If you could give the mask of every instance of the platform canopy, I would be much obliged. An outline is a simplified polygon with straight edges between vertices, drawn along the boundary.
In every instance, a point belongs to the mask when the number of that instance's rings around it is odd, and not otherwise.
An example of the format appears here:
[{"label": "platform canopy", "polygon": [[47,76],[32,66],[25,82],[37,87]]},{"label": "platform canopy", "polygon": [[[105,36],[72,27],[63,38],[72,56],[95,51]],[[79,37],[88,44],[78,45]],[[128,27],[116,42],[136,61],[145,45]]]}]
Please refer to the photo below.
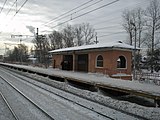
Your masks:
[{"label": "platform canopy", "polygon": [[120,41],[116,41],[118,42],[111,42],[101,43],[89,45],[78,46],[66,48],[58,49],[50,51],[48,52],[51,53],[65,52],[74,51],[84,50],[97,49],[110,48],[125,49],[134,50],[134,46],[132,46],[128,44],[124,43]]}]

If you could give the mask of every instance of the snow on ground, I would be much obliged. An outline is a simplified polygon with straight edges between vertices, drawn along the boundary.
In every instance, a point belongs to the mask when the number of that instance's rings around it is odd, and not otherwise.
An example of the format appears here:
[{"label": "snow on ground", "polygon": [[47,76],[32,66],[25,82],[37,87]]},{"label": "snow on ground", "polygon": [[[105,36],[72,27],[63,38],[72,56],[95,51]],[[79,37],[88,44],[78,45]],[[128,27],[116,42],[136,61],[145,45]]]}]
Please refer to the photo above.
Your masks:
[{"label": "snow on ground", "polygon": [[[124,112],[127,111],[127,113],[135,114],[139,116],[146,117],[144,118],[155,120],[159,120],[160,113],[160,109],[158,108],[146,107],[138,105],[134,103],[132,103],[125,101],[121,101],[113,99],[110,97],[105,96],[100,94],[96,92],[93,92],[86,90],[79,89],[69,85],[67,83],[55,81],[52,80],[47,78],[48,77],[43,77],[35,74],[25,73],[22,72],[22,74],[24,74],[28,76],[30,76],[30,78],[34,78],[39,81],[51,85],[49,86],[55,86],[53,87],[58,88],[69,92],[70,93],[77,94],[77,95],[88,99],[92,101],[92,100],[98,103],[104,104],[110,108],[115,108],[113,109],[124,111]],[[51,87],[51,88],[43,84],[39,83],[35,81],[32,82],[36,84],[37,85],[43,87],[48,90],[50,91],[53,88]],[[98,109],[98,107],[94,107],[92,104],[88,103],[85,105],[88,106],[91,108],[96,109],[94,110]],[[85,103],[79,100],[74,98],[78,103],[82,103],[85,104]],[[102,113],[105,113],[104,109],[100,109],[101,114]],[[119,118],[123,117],[121,116],[117,116],[117,114],[115,114],[116,116],[114,117]],[[70,98],[70,96],[66,95],[65,95],[69,100]],[[112,118],[114,115],[110,113],[106,113],[106,114],[113,115]],[[62,93],[55,92],[58,94],[62,95]],[[54,90],[53,90],[54,92],[56,91]]]},{"label": "snow on ground", "polygon": [[[130,81],[117,79],[111,78],[108,77],[100,74],[88,73],[83,73],[70,71],[66,71],[57,69],[49,68],[48,69],[36,67],[30,66],[20,65],[12,64],[8,64],[9,65],[21,68],[25,68],[26,69],[43,73],[51,75],[55,75],[63,77],[68,77],[78,79],[82,81],[86,81],[90,82],[94,84],[94,83],[98,83],[106,85],[109,85],[115,87],[131,90],[135,90],[141,92],[145,92],[154,95],[160,96],[160,86],[158,86],[150,84],[143,84],[136,81]],[[2,64],[6,64],[8,63],[0,63]]]},{"label": "snow on ground", "polygon": [[[49,68],[47,69],[29,66],[19,65],[12,65],[13,66],[21,68],[24,68],[29,70],[36,71],[47,74],[54,75],[52,74],[58,75],[64,77],[69,77],[78,79],[91,82],[94,83],[101,83],[109,85],[116,86],[123,88],[132,89],[139,91],[143,91],[160,96],[160,88],[159,86],[146,84],[139,83],[135,81],[129,81],[117,79],[110,78],[101,74],[97,74],[89,73],[88,74],[84,73],[74,72],[68,71],[64,71],[57,69]],[[143,116],[149,119],[159,120],[160,112],[160,108],[145,107],[143,106],[137,105],[137,104],[124,101],[115,100],[109,97],[104,96],[94,92],[92,92],[85,90],[81,90],[71,86],[67,85],[64,83],[51,80],[52,81],[45,80],[44,77],[41,77],[39,76],[39,80],[45,82],[47,82],[55,87],[60,88],[75,94],[75,93],[79,95],[97,102],[102,103],[109,106],[109,107],[117,109],[124,111],[128,111],[130,113],[136,114],[142,116]],[[36,74],[32,74],[26,73],[24,74],[28,74],[32,76],[32,79],[34,76],[38,77]],[[6,64],[7,63],[0,63],[2,64]],[[9,65],[11,65],[12,64],[7,64]]]}]

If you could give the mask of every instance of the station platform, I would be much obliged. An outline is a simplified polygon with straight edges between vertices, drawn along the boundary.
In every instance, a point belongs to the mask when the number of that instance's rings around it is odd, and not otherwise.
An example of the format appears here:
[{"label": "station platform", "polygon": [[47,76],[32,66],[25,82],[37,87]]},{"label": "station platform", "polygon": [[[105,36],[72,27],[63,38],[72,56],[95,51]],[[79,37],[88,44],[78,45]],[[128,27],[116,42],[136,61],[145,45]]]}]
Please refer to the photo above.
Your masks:
[{"label": "station platform", "polygon": [[133,95],[149,98],[155,100],[155,102],[160,101],[160,87],[155,85],[140,83],[136,81],[129,81],[118,79],[111,78],[107,76],[102,74],[92,73],[85,73],[70,71],[61,70],[57,69],[49,68],[44,68],[29,66],[13,64],[4,63],[0,63],[0,65],[15,69],[19,69],[18,70],[32,73],[36,73],[36,74],[48,77],[58,81],[64,82],[68,82],[74,84],[78,84],[82,86],[85,86],[87,90],[88,89],[92,91],[110,90],[128,94]]}]

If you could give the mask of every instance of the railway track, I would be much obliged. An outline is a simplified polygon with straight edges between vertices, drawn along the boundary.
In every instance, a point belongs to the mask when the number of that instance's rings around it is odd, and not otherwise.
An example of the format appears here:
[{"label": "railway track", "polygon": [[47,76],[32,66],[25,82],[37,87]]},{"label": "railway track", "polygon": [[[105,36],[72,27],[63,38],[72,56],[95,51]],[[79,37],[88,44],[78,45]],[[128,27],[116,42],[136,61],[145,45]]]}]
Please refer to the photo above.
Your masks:
[{"label": "railway track", "polygon": [[[8,79],[6,79],[0,75],[1,80],[2,79],[13,88],[26,99],[30,102],[43,113],[49,118],[52,120],[53,120],[55,119],[51,116],[44,110],[33,101],[28,97],[24,94],[17,88],[9,82],[6,80]],[[1,92],[1,97],[2,95],[3,99],[12,113],[16,120],[19,120],[18,116],[16,114],[12,108],[9,104],[6,99],[2,94]]]},{"label": "railway track", "polygon": [[[41,88],[43,89],[49,92],[50,92],[55,95],[61,97],[61,98],[66,100],[70,102],[74,102],[73,103],[83,107],[98,114],[99,115],[109,119],[110,120],[115,120],[115,119],[101,113],[96,111],[92,108],[89,108],[84,105],[79,103],[67,98],[66,97],[56,93],[57,92],[52,92],[42,87]],[[26,81],[26,80],[10,72],[10,74],[11,74],[18,78],[22,79]],[[28,82],[33,85],[40,87],[40,86],[37,85],[31,82],[27,81]],[[0,75],[0,77],[1,77],[1,76]],[[10,83],[9,82],[9,84],[10,84]],[[29,99],[29,98],[28,97],[28,99]],[[33,102],[33,101],[32,100],[32,102]]]},{"label": "railway track", "polygon": [[7,100],[1,91],[0,90],[0,95],[3,101],[8,108],[11,113],[12,114],[14,118],[12,119],[19,120],[16,114],[12,108]]},{"label": "railway track", "polygon": [[[50,115],[38,105],[28,97],[11,83],[9,82],[8,81],[8,80],[4,78],[4,77],[0,75],[1,80],[2,79],[13,88],[19,93],[33,104],[40,110],[47,115],[50,119],[55,119]],[[52,92],[52,94],[57,95],[55,96],[61,97],[61,98],[78,105],[84,108],[97,114],[97,116],[102,116],[102,117],[107,119],[108,120],[114,120],[114,118],[112,118],[99,112],[98,112],[91,108],[89,108],[81,104],[75,102],[71,100],[66,98],[66,97],[60,95]],[[15,75],[15,74],[8,71],[7,70],[7,75],[8,73],[13,75],[15,77],[22,79],[22,78],[17,75]],[[41,88],[49,92],[51,91],[46,90],[47,89]],[[30,82],[29,83],[34,85],[34,86],[36,85]],[[23,80],[27,81],[24,79],[23,79]]]},{"label": "railway track", "polygon": [[[57,94],[57,93],[52,91],[52,92],[42,87],[41,88],[49,92],[51,92],[51,93],[56,95],[62,98],[63,99],[67,100],[76,104],[85,108],[94,112],[99,115],[108,118],[106,119],[114,120],[114,116],[113,118],[102,113],[98,112],[92,108],[89,108],[84,105],[80,103],[78,103],[70,99],[66,98],[66,97],[59,94]],[[17,77],[22,80],[26,81],[25,77],[27,76],[23,77],[21,77],[21,76],[17,74],[7,70],[7,73],[9,73],[16,77]],[[147,119],[140,116],[128,114],[129,115],[134,117],[138,119]],[[28,82],[31,84],[35,85],[36,86],[41,87],[39,86],[34,83],[27,81]],[[124,111],[119,111],[122,112]]]}]

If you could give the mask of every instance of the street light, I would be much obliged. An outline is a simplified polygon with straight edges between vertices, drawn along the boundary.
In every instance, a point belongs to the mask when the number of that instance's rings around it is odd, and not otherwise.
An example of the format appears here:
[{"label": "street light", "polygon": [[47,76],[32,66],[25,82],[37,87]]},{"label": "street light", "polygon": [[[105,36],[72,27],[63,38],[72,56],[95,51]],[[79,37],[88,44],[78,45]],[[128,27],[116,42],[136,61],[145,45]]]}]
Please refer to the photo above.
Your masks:
[{"label": "street light", "polygon": [[131,20],[130,24],[134,26],[135,34],[135,38],[134,51],[134,61],[133,66],[134,64],[133,69],[133,77],[134,81],[136,77],[135,78],[136,74],[136,27],[135,22],[134,24]]}]

